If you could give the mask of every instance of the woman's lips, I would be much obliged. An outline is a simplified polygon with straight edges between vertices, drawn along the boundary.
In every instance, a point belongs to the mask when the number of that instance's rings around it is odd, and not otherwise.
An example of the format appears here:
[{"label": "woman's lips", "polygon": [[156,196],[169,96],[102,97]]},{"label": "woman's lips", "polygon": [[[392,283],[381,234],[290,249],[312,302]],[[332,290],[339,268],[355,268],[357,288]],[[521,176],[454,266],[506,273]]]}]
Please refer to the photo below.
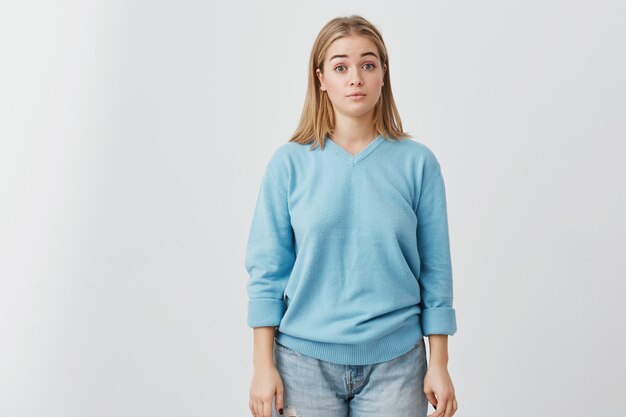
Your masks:
[{"label": "woman's lips", "polygon": [[350,99],[357,100],[361,99],[365,97],[365,94],[355,94],[353,95],[349,95],[348,98]]}]

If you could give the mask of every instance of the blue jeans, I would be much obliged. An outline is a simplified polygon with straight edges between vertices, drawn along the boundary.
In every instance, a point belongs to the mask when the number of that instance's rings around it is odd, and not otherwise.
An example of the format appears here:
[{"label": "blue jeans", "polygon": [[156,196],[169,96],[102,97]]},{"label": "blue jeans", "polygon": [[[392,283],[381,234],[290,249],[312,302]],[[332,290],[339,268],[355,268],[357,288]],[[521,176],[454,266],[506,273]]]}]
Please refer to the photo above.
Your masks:
[{"label": "blue jeans", "polygon": [[[274,338],[274,361],[283,383],[283,413],[285,417],[427,417],[428,402],[423,389],[423,382],[427,369],[426,348],[422,337],[410,351],[394,359],[380,363],[365,365],[341,365],[303,355],[279,343]],[[273,402],[273,417],[280,417]]]}]

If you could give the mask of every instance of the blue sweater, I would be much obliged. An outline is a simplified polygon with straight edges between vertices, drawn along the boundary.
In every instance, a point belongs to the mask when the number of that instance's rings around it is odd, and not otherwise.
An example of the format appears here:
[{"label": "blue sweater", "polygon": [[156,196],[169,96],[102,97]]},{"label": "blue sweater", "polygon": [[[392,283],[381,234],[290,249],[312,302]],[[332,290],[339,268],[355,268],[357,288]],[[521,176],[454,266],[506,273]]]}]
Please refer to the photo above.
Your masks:
[{"label": "blue sweater", "polygon": [[372,364],[393,359],[409,351],[421,337],[433,334],[453,335],[456,331],[456,314],[453,306],[453,286],[444,180],[438,160],[429,147],[412,139],[387,139],[380,135],[354,156],[327,136],[324,149],[287,141],[275,151],[265,168],[250,227],[245,263],[249,278],[247,283],[248,303],[248,327],[273,326],[278,342],[304,355],[339,364]]}]

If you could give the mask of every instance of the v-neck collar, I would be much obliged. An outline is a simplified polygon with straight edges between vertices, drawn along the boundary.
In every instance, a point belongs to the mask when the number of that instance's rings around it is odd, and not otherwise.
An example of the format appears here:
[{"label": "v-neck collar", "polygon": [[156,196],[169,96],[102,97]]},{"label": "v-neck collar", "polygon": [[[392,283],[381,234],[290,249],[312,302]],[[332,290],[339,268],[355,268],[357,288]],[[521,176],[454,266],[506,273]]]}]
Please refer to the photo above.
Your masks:
[{"label": "v-neck collar", "polygon": [[325,144],[331,149],[342,159],[348,163],[353,166],[365,158],[369,155],[385,141],[385,138],[379,134],[375,139],[371,141],[368,145],[355,155],[351,154],[346,150],[327,136],[325,138]]}]

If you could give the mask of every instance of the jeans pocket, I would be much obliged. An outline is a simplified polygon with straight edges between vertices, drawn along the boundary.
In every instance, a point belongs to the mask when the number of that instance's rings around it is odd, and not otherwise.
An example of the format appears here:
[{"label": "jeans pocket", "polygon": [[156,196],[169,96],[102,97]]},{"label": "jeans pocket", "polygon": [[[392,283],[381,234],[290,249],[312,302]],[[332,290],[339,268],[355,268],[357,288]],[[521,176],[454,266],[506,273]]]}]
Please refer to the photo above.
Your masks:
[{"label": "jeans pocket", "polygon": [[295,351],[288,347],[282,344],[275,338],[274,339],[275,345],[277,350],[291,354],[296,355],[300,355],[300,353]]}]

